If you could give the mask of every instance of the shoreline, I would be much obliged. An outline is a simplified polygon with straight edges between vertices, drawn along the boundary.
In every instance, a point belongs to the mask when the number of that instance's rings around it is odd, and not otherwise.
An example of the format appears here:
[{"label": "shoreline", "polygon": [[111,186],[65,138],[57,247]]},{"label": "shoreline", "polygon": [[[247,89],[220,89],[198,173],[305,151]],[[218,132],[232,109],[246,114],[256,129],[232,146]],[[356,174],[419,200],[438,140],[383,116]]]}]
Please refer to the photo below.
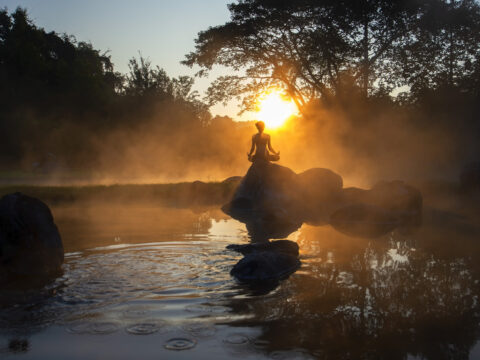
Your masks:
[{"label": "shoreline", "polygon": [[57,205],[75,203],[107,202],[124,203],[157,203],[161,205],[179,206],[223,204],[232,196],[238,182],[233,181],[209,182],[194,181],[188,182],[157,184],[123,184],[101,185],[54,185],[0,184],[0,197],[10,193],[20,192],[26,195],[38,198],[50,205]]}]

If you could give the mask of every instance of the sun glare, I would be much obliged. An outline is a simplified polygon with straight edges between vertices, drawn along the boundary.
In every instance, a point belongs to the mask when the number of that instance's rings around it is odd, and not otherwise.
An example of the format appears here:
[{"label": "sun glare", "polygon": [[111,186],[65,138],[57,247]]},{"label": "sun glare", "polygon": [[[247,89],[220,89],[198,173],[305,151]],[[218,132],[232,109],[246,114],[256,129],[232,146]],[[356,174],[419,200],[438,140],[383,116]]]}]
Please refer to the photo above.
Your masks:
[{"label": "sun glare", "polygon": [[273,129],[278,128],[284,124],[287,119],[296,113],[297,109],[293,101],[291,100],[286,100],[278,91],[269,91],[260,96],[259,96],[257,105],[258,109],[257,115],[257,119],[263,121],[267,128]]}]

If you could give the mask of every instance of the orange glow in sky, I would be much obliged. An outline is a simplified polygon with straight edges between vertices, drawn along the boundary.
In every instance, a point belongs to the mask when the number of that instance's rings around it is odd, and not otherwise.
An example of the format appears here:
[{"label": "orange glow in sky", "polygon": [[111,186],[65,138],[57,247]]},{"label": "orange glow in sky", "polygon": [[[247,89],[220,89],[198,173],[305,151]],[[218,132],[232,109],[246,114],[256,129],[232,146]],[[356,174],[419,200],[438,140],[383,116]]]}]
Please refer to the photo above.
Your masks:
[{"label": "orange glow in sky", "polygon": [[281,127],[285,122],[289,118],[297,112],[297,108],[293,101],[293,100],[285,98],[279,91],[273,90],[266,92],[259,96],[257,102],[257,106],[258,110],[256,114],[256,118],[264,122],[267,128],[274,129]]}]

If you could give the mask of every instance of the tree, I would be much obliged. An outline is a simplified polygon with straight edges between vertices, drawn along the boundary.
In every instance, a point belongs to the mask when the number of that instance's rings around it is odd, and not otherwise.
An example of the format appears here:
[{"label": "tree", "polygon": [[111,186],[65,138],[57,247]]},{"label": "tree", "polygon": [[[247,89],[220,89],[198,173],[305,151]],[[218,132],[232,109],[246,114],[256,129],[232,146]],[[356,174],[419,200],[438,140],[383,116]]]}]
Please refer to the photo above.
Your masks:
[{"label": "tree", "polygon": [[[442,30],[442,33],[449,34],[451,46],[440,47],[436,53],[447,61],[453,57],[447,53],[453,49],[456,64],[462,63],[465,54],[475,52],[477,29],[472,25],[479,21],[478,6],[473,0],[462,0],[465,6],[448,3],[444,0],[379,1],[369,0],[299,0],[286,1],[262,0],[240,0],[229,5],[231,20],[223,25],[211,28],[198,34],[195,51],[188,54],[184,62],[188,66],[198,65],[202,68],[198,75],[202,76],[216,65],[226,66],[237,72],[233,75],[219,77],[208,90],[207,97],[212,102],[227,101],[233,97],[244,97],[243,109],[252,108],[254,95],[268,87],[280,87],[293,98],[301,111],[311,100],[321,98],[325,100],[342,93],[346,85],[362,91],[364,96],[373,94],[380,89],[384,94],[401,85],[412,85],[428,77],[431,62],[418,60],[442,41],[434,35],[438,28],[426,26],[439,9],[446,8],[448,16],[452,18],[450,32]],[[467,15],[471,18],[470,25],[456,27]],[[456,40],[470,44],[468,50],[455,44]],[[468,15],[454,9],[462,7],[473,10]],[[411,74],[422,75],[419,79]]]},{"label": "tree", "polygon": [[422,92],[445,87],[460,87],[460,90],[471,92],[471,86],[477,83],[475,72],[479,65],[480,55],[480,6],[475,0],[451,0],[449,1],[434,1],[428,2],[424,9],[416,31],[407,40],[406,45],[395,50],[395,55],[403,66],[399,70],[398,76],[403,79],[405,83],[411,86],[413,96],[419,98]]},{"label": "tree", "polygon": [[129,60],[129,66],[130,72],[126,75],[123,89],[123,93],[126,97],[135,98],[144,106],[149,107],[155,102],[169,102],[193,113],[199,120],[208,122],[210,115],[207,105],[198,99],[199,95],[197,91],[193,91],[194,79],[188,76],[180,76],[177,78],[170,78],[165,71],[158,66],[152,67],[151,62],[140,55],[139,59],[133,58]]},{"label": "tree", "polygon": [[62,103],[75,112],[94,111],[100,108],[111,100],[115,96],[120,80],[120,75],[114,72],[112,63],[108,54],[102,54],[90,44],[82,42],[77,43],[75,38],[65,35],[61,36],[54,32],[46,32],[32,23],[24,9],[18,8],[10,16],[6,10],[0,10],[0,92],[4,111],[9,108],[13,109],[19,105],[30,106],[47,111],[58,106],[51,107],[52,103],[58,104]]},{"label": "tree", "polygon": [[130,60],[130,72],[124,76],[115,71],[109,55],[96,49],[90,43],[78,42],[73,36],[61,35],[38,28],[29,18],[25,9],[17,8],[12,14],[0,8],[0,163],[18,167],[22,161],[27,168],[34,162],[41,162],[47,153],[53,153],[59,161],[72,167],[90,165],[97,161],[100,143],[104,144],[110,135],[128,129],[129,134],[140,133],[147,125],[163,141],[172,134],[193,128],[192,133],[196,135],[199,129],[210,121],[210,114],[206,105],[198,99],[199,95],[193,88],[194,79],[186,76],[171,79],[161,67],[153,67],[150,62],[142,57]]}]

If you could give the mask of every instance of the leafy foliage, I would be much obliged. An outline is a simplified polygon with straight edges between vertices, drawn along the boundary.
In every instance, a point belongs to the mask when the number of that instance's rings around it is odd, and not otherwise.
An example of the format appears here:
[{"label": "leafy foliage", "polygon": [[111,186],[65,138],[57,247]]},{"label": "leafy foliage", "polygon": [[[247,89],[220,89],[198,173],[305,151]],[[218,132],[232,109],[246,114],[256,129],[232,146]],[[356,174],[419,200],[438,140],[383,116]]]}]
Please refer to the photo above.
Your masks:
[{"label": "leafy foliage", "polygon": [[[87,166],[93,164],[97,159],[95,139],[125,127],[132,129],[140,127],[154,118],[159,122],[179,121],[200,126],[211,118],[207,106],[198,99],[199,94],[192,90],[194,80],[190,77],[170,78],[163,69],[151,65],[149,61],[141,56],[130,60],[128,75],[123,75],[115,71],[109,55],[93,48],[91,44],[77,41],[74,37],[45,31],[32,23],[24,9],[18,8],[10,15],[5,8],[0,11],[0,163],[17,163],[22,159],[28,162],[44,163],[53,157],[70,166]],[[172,118],[171,113],[177,114]]]},{"label": "leafy foliage", "polygon": [[284,89],[296,102],[301,111],[311,101],[321,98],[325,101],[340,96],[350,97],[351,93],[361,91],[364,95],[387,94],[396,88],[405,85],[411,87],[414,92],[426,87],[433,88],[446,84],[457,85],[470,82],[478,63],[480,47],[479,39],[480,7],[474,0],[449,1],[445,0],[376,1],[370,0],[300,0],[284,1],[262,0],[240,0],[229,5],[231,20],[223,25],[212,27],[198,34],[195,51],[188,54],[183,62],[189,66],[198,65],[202,68],[198,75],[204,75],[216,65],[226,66],[234,70],[232,75],[219,77],[210,87],[207,97],[211,103],[227,101],[233,97],[242,97],[244,109],[251,109],[255,95],[266,88],[274,86]]}]

